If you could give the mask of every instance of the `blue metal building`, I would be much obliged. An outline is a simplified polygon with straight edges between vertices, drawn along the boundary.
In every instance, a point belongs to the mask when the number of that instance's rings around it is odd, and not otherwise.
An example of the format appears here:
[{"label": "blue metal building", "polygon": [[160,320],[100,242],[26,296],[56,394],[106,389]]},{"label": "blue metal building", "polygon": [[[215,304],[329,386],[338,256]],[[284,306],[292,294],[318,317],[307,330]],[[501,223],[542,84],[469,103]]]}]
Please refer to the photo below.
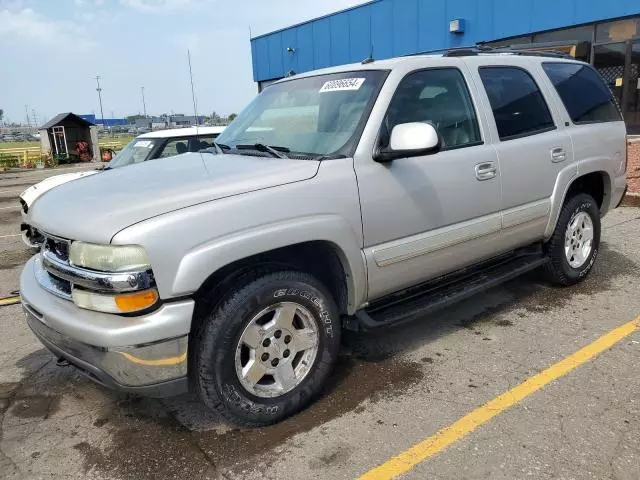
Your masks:
[{"label": "blue metal building", "polygon": [[[126,118],[104,118],[104,127],[125,126],[129,124]],[[84,115],[79,115],[79,117],[92,123],[96,125],[103,125],[103,119],[98,117],[94,114],[82,114]]]},{"label": "blue metal building", "polygon": [[554,47],[594,64],[614,91],[626,115],[628,124],[640,126],[640,0],[375,0],[352,8],[251,39],[253,75],[260,89],[291,72],[299,73],[330,66],[358,62],[370,56],[377,59],[484,43],[497,46],[516,45],[520,48]]}]

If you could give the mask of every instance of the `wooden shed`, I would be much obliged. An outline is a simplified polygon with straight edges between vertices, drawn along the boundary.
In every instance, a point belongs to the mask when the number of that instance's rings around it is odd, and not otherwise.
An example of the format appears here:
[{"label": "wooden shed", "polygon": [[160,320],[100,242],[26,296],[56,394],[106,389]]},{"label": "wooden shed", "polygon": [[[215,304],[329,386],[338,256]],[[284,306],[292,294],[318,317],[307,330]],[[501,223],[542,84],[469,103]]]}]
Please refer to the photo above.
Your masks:
[{"label": "wooden shed", "polygon": [[100,153],[98,139],[98,127],[94,124],[70,112],[58,114],[39,128],[41,137],[41,146],[43,152],[51,152],[52,155],[58,157],[62,156],[68,159],[72,158],[77,161],[86,162],[91,161],[96,162],[100,162]]}]

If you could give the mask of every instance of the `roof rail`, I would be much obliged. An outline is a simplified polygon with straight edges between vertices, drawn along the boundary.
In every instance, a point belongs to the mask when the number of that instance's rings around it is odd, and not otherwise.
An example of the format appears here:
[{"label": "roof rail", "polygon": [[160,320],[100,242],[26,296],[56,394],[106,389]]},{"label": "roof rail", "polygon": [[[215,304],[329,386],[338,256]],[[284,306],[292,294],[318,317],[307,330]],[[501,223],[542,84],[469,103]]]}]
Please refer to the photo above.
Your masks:
[{"label": "roof rail", "polygon": [[427,51],[422,51],[403,55],[403,57],[417,56],[424,55],[432,55],[441,54],[445,56],[468,56],[478,54],[472,52],[486,53],[494,50],[493,48],[485,45],[476,45],[478,46],[466,47],[456,47],[448,49],[443,49]]},{"label": "roof rail", "polygon": [[508,49],[501,50],[503,49],[497,49],[496,53],[511,53],[515,55],[543,57],[563,58],[570,59],[574,59],[570,54],[558,51],[542,49],[534,50],[528,50]]},{"label": "roof rail", "polygon": [[490,48],[484,48],[480,49],[476,47],[465,47],[461,48],[457,48],[448,50],[443,53],[443,56],[448,57],[476,56],[482,53],[493,53],[494,49]]},{"label": "roof rail", "polygon": [[569,54],[552,50],[545,50],[541,49],[535,50],[528,50],[514,49],[507,47],[496,47],[496,48],[485,45],[478,45],[474,47],[457,48],[446,51],[442,56],[449,57],[474,56],[490,53],[495,54],[499,53],[523,56],[548,57],[573,59],[573,57]]}]

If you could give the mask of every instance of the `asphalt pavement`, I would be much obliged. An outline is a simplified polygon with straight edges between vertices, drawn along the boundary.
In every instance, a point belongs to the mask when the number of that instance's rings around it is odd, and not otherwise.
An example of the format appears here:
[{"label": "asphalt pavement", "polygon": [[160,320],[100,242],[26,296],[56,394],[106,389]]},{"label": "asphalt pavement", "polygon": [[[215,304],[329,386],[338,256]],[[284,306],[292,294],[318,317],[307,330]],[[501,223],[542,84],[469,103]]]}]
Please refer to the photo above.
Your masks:
[{"label": "asphalt pavement", "polygon": [[[272,427],[252,430],[236,429],[205,409],[193,394],[159,401],[115,393],[91,383],[71,367],[58,367],[53,356],[41,346],[26,325],[19,305],[0,306],[0,478],[139,479],[207,478],[240,479],[324,479],[383,478],[397,474],[406,479],[640,479],[640,330],[629,323],[640,316],[640,208],[622,207],[605,218],[600,255],[593,272],[583,284],[565,289],[551,288],[537,271],[426,319],[371,335],[347,337],[335,372],[321,398],[298,415]],[[0,298],[17,289],[21,267],[32,253],[19,239],[20,212],[16,197],[21,190],[52,172],[0,173]],[[586,348],[593,356],[574,356]]]}]

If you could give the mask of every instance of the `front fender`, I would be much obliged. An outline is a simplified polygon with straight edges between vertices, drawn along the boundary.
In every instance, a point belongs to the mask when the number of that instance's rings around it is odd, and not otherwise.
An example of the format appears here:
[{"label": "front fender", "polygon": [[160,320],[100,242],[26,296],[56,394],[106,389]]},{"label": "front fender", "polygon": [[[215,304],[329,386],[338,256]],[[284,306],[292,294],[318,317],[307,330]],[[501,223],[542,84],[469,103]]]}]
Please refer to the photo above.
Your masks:
[{"label": "front fender", "polygon": [[366,295],[366,273],[357,239],[348,223],[342,218],[332,215],[319,215],[311,217],[293,219],[249,229],[211,240],[200,245],[187,252],[179,264],[171,290],[173,294],[177,296],[189,294],[197,290],[211,274],[230,264],[248,257],[280,248],[312,241],[327,241],[335,246],[345,270],[348,292],[348,308],[351,313],[363,302]]},{"label": "front fender", "polygon": [[196,292],[207,279],[221,268],[248,257],[275,249],[312,241],[325,241],[335,245],[346,273],[348,285],[348,307],[350,311],[360,306],[366,299],[366,272],[362,254],[363,237],[356,179],[352,159],[340,159],[330,162],[323,162],[317,175],[311,179],[199,204],[160,215],[130,226],[117,233],[112,239],[113,244],[141,244],[147,251],[162,300],[188,296]]}]

